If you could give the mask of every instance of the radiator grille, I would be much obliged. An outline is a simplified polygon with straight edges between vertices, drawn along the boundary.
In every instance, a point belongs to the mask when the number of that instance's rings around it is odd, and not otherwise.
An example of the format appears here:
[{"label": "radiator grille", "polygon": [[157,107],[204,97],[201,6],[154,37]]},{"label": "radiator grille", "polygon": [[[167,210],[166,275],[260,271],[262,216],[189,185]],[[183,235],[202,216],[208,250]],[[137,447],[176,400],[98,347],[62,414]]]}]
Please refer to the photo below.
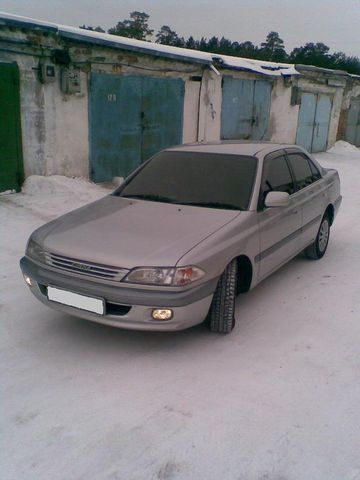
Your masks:
[{"label": "radiator grille", "polygon": [[45,260],[47,265],[66,271],[82,275],[106,280],[117,281],[121,281],[130,270],[117,267],[101,265],[81,260],[74,259],[56,254],[45,252]]}]

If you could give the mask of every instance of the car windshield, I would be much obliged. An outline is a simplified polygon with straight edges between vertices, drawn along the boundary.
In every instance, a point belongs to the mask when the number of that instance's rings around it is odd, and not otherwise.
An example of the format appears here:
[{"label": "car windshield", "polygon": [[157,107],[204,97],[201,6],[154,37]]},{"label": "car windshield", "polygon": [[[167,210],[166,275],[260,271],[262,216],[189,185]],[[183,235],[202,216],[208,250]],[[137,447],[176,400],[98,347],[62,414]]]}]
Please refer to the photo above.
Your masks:
[{"label": "car windshield", "polygon": [[161,202],[221,209],[244,210],[248,208],[252,191],[257,165],[257,157],[213,153],[195,152],[163,151],[154,156],[148,163],[114,192],[115,196]]}]

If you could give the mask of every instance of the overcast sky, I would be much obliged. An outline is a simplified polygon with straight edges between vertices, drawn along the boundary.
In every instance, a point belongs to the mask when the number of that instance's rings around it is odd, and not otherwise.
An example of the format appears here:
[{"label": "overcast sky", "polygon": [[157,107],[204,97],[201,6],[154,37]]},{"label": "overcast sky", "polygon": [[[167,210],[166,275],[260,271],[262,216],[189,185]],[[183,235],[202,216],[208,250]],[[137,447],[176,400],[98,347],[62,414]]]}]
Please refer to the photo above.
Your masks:
[{"label": "overcast sky", "polygon": [[133,10],[144,11],[150,15],[150,26],[156,31],[163,25],[168,25],[181,36],[187,37],[192,35],[196,38],[216,36],[224,36],[234,41],[242,41],[249,40],[256,44],[260,44],[271,30],[277,31],[284,40],[286,49],[289,53],[295,46],[300,46],[308,42],[322,42],[328,45],[332,51],[344,51],[346,54],[360,56],[360,0],[102,0],[0,0],[0,11],[76,26],[84,24],[95,26],[99,25],[106,29],[125,19]]}]

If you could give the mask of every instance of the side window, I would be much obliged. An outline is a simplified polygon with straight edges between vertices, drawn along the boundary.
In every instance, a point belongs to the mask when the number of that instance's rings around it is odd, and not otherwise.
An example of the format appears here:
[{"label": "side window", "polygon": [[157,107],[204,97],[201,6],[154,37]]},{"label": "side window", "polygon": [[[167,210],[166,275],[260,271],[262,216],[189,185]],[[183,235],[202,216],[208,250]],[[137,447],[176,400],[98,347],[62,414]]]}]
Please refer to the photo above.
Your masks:
[{"label": "side window", "polygon": [[291,174],[285,157],[283,156],[265,160],[262,180],[261,193],[259,200],[259,207],[262,208],[264,204],[265,198],[268,192],[273,191],[287,192],[291,195],[295,192],[295,188]]},{"label": "side window", "polygon": [[[316,181],[315,176],[312,170],[309,162],[307,158],[301,154],[294,153],[288,155],[289,160],[291,165],[294,172],[295,178],[297,184],[298,190],[304,188],[312,183]],[[317,172],[319,176],[320,179],[319,171]]]}]

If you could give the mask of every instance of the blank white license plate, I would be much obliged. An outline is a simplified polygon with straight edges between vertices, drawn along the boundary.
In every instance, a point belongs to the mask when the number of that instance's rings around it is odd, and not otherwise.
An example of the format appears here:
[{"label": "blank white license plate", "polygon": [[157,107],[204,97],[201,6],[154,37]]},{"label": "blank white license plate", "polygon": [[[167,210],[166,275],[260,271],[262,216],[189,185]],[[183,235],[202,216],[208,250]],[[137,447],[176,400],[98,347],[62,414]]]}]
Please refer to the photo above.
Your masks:
[{"label": "blank white license plate", "polygon": [[47,290],[48,298],[50,300],[59,303],[95,313],[103,315],[104,313],[104,300],[87,296],[64,290],[49,286]]}]

